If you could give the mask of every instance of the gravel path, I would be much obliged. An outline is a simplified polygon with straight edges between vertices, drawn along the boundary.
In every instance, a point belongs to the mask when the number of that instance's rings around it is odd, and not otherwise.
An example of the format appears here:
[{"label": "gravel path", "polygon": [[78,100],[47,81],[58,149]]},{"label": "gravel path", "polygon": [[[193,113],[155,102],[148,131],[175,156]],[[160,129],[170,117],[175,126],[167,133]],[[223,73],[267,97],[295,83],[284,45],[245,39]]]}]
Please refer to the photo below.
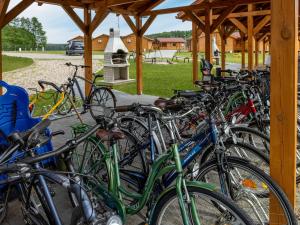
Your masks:
[{"label": "gravel path", "polygon": [[[4,55],[19,57],[25,57],[35,59],[56,59],[73,60],[80,60],[84,57],[82,56],[68,56],[64,54],[56,54],[38,53],[31,53],[13,52],[3,52]],[[102,59],[105,57],[102,55],[92,55],[93,59]]]},{"label": "gravel path", "polygon": [[[18,85],[27,89],[29,88],[38,87],[37,80],[45,80],[53,82],[57,84],[61,84],[67,81],[67,78],[73,74],[74,69],[69,67],[65,66],[65,63],[70,62],[73,64],[80,64],[78,65],[84,64],[83,59],[75,59],[69,60],[71,59],[57,60],[45,60],[35,59],[34,64],[28,67],[18,70],[10,72],[3,73],[3,80],[10,84]],[[102,68],[102,64],[100,60],[96,59],[93,62],[93,72],[94,72]],[[84,75],[83,69],[78,70],[78,75]]]}]

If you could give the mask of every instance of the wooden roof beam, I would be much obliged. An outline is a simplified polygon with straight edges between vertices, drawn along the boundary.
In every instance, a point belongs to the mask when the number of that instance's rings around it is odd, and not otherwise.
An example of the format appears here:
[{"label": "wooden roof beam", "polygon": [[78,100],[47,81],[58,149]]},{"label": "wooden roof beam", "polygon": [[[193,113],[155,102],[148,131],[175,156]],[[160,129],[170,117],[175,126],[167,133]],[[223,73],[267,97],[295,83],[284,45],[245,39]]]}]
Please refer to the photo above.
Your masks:
[{"label": "wooden roof beam", "polygon": [[0,25],[2,24],[6,14],[7,10],[10,0],[2,0],[0,3]]},{"label": "wooden roof beam", "polygon": [[185,11],[186,15],[189,16],[189,17],[199,28],[200,29],[203,31],[205,30],[205,24],[203,22],[194,12],[190,11]]},{"label": "wooden roof beam", "polygon": [[126,4],[140,2],[145,0],[105,0],[105,4],[107,7],[116,6],[122,5]]},{"label": "wooden roof beam", "polygon": [[155,20],[156,16],[157,15],[153,15],[149,17],[146,22],[142,27],[140,31],[142,36],[143,34],[144,36],[144,34],[153,22]]},{"label": "wooden roof beam", "polygon": [[149,11],[161,4],[166,0],[157,0],[148,5],[144,8],[143,9],[142,11]]},{"label": "wooden roof beam", "polygon": [[227,17],[237,6],[229,6],[223,13],[219,15],[217,19],[215,20],[211,26],[210,31],[211,29],[211,33],[213,33],[224,21]]},{"label": "wooden roof beam", "polygon": [[45,3],[46,4],[50,4],[57,5],[61,6],[62,4],[62,3],[66,5],[68,5],[73,8],[74,7],[80,8],[84,8],[85,6],[84,4],[78,1],[74,0],[63,0],[65,1],[59,0],[35,0],[35,2],[37,2],[39,6]]},{"label": "wooden roof beam", "polygon": [[246,26],[241,22],[235,18],[229,18],[230,21],[241,31],[245,34],[247,34],[248,31]]},{"label": "wooden roof beam", "polygon": [[33,0],[23,0],[19,3],[12,9],[6,14],[2,23],[0,26],[0,28],[2,28],[10,22],[15,18],[27,8],[33,3]]},{"label": "wooden roof beam", "polygon": [[62,6],[65,11],[70,17],[74,22],[80,29],[85,35],[88,31],[88,30],[84,23],[71,7],[68,5],[62,5]]},{"label": "wooden roof beam", "polygon": [[131,18],[127,15],[122,14],[122,15],[124,19],[127,23],[129,27],[130,27],[133,32],[133,33],[137,33],[138,31],[136,25],[132,22]]},{"label": "wooden roof beam", "polygon": [[262,28],[270,22],[271,18],[271,17],[272,16],[268,15],[266,16],[257,24],[253,30],[254,35],[258,33]]},{"label": "wooden roof beam", "polygon": [[102,22],[107,16],[110,13],[105,9],[101,10],[99,10],[97,11],[95,16],[92,21],[90,27],[90,31],[92,34],[95,30]]}]

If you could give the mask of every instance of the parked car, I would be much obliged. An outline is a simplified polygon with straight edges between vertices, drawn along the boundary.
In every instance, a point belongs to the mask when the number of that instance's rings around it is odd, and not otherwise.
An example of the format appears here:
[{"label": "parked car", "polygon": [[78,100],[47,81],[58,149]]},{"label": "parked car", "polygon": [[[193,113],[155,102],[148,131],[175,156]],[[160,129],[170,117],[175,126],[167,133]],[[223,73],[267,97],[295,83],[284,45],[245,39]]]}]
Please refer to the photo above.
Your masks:
[{"label": "parked car", "polygon": [[83,55],[84,53],[84,45],[82,41],[74,40],[73,41],[69,41],[68,46],[67,44],[66,55]]}]

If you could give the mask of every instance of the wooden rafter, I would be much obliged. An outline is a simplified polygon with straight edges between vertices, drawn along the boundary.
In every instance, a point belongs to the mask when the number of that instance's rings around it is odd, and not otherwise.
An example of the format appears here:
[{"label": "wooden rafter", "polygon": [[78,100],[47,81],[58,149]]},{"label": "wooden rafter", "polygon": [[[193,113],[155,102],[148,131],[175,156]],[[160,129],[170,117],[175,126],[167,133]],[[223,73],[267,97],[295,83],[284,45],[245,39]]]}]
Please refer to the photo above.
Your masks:
[{"label": "wooden rafter", "polygon": [[235,26],[231,26],[227,31],[226,29],[224,34],[226,39],[236,31],[236,27]]},{"label": "wooden rafter", "polygon": [[175,13],[177,12],[201,9],[210,8],[226,7],[233,6],[246,5],[252,3],[252,4],[259,3],[270,2],[270,0],[234,0],[228,1],[220,0],[216,0],[212,2],[206,2],[206,1],[195,4],[194,4],[187,6],[176,7],[170,8],[146,11],[140,14],[143,16],[156,14],[154,15],[165,14]]},{"label": "wooden rafter", "polygon": [[166,0],[157,0],[151,3],[141,10],[142,12],[147,11],[149,11],[156,7],[165,1]]},{"label": "wooden rafter", "polygon": [[246,34],[247,34],[247,28],[242,22],[235,18],[230,18],[229,20],[241,31]]},{"label": "wooden rafter", "polygon": [[203,22],[194,12],[190,11],[185,11],[185,12],[194,23],[197,24],[197,25],[203,32],[205,29],[205,24]]},{"label": "wooden rafter", "polygon": [[152,15],[152,17],[151,15],[143,26],[141,30],[140,31],[143,36],[147,30],[153,22],[155,20],[156,16],[157,15]]},{"label": "wooden rafter", "polygon": [[96,13],[96,14],[91,23],[90,27],[90,31],[92,34],[95,30],[107,16],[109,13],[106,9],[102,10],[99,9]]},{"label": "wooden rafter", "polygon": [[[255,17],[258,16],[262,16],[271,15],[271,10],[257,10],[259,11],[245,12],[236,12],[228,14],[229,15],[225,18],[237,18],[246,17],[250,16],[250,15]],[[201,18],[199,19],[204,19],[204,17],[203,13],[206,13],[203,11],[202,13],[202,10],[200,14],[200,12],[196,14]],[[185,20],[186,18],[184,14],[180,15],[182,16],[178,15],[177,18],[180,19]],[[215,20],[221,15],[219,14],[214,14],[213,16],[213,20]]]},{"label": "wooden rafter", "polygon": [[130,17],[127,15],[123,15],[125,14],[122,15],[125,20],[133,32],[133,33],[137,33],[138,30],[137,29],[135,25],[132,21]]},{"label": "wooden rafter", "polygon": [[132,3],[141,2],[144,0],[105,0],[105,4],[107,7],[116,6],[127,4]]},{"label": "wooden rafter", "polygon": [[74,0],[65,0],[62,2],[62,0],[35,0],[35,2],[36,2],[40,5],[46,3],[50,4],[57,5],[61,6],[62,4],[63,2],[63,4],[68,5],[71,7],[84,8],[85,5],[81,2]]},{"label": "wooden rafter", "polygon": [[223,12],[223,13],[219,15],[219,16],[213,23],[211,27],[211,33],[213,33],[223,22],[226,18],[237,6],[230,6],[224,11]]},{"label": "wooden rafter", "polygon": [[2,24],[5,17],[6,13],[10,0],[2,0],[0,3],[0,25]]},{"label": "wooden rafter", "polygon": [[23,0],[19,3],[5,15],[5,17],[0,27],[1,28],[8,24],[10,22],[26,9],[28,7],[33,3],[33,0]]},{"label": "wooden rafter", "polygon": [[271,17],[272,16],[268,15],[266,16],[257,24],[253,30],[254,35],[258,33],[265,25],[267,25],[271,19]]},{"label": "wooden rafter", "polygon": [[84,34],[87,33],[86,25],[84,23],[76,13],[70,6],[66,5],[62,5],[62,6],[65,11],[75,23],[80,29]]}]

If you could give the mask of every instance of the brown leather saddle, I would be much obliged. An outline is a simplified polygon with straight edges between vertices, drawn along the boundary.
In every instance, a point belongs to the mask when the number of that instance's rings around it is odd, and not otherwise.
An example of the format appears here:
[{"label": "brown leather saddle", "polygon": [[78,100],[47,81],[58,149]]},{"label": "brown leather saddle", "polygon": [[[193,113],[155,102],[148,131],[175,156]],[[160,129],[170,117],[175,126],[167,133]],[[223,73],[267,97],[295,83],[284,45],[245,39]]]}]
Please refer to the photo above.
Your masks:
[{"label": "brown leather saddle", "polygon": [[182,109],[182,105],[177,103],[176,100],[169,100],[161,98],[157,99],[154,103],[154,105],[164,111],[167,110],[176,111],[180,111]]},{"label": "brown leather saddle", "polygon": [[123,139],[125,138],[125,134],[118,128],[114,128],[110,130],[100,129],[96,132],[96,137],[102,140],[103,141],[118,140]]}]

